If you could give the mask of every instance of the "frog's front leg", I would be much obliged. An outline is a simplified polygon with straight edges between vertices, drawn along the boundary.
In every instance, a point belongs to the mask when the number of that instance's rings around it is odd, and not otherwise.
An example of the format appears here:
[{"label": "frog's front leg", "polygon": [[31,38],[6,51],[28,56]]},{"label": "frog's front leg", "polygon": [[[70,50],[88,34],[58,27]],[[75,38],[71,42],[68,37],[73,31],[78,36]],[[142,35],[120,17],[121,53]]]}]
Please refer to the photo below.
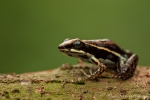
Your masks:
[{"label": "frog's front leg", "polygon": [[98,70],[94,72],[94,73],[89,76],[90,75],[87,76],[86,74],[87,77],[91,79],[95,79],[99,77],[99,75],[100,75],[105,71],[106,67],[105,65],[101,63],[98,59],[93,56],[92,57],[91,55],[90,60],[92,63],[97,65],[98,66],[99,66]]},{"label": "frog's front leg", "polygon": [[117,68],[119,73],[119,77],[122,79],[126,79],[131,77],[131,75],[132,77],[134,73],[138,62],[138,56],[135,54],[133,54],[130,58],[125,61],[124,61],[121,56],[120,61],[118,64]]}]

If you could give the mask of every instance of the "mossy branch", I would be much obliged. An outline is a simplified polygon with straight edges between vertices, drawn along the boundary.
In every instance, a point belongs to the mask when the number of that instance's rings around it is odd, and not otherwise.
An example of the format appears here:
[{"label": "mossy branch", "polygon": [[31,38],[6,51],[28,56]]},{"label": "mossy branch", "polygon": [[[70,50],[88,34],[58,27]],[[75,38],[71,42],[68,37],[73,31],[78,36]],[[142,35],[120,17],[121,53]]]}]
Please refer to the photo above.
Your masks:
[{"label": "mossy branch", "polygon": [[[80,70],[81,68],[85,70],[85,71],[89,71],[89,69],[93,69],[97,68],[91,65],[78,65],[80,64],[75,65],[63,64],[62,66],[56,69],[52,70],[45,71],[20,74],[4,74],[0,75],[0,98],[5,99],[30,100],[28,99],[37,100],[94,100],[103,100],[101,99],[108,100],[117,100],[115,99],[124,100],[137,100],[139,99],[146,100],[150,99],[150,67],[144,67],[138,66],[135,73],[133,77],[129,79],[124,81],[120,79],[112,78],[108,77],[110,73],[106,72],[96,81],[92,80],[84,80],[84,76],[81,72]],[[80,68],[77,67],[80,66]]]}]

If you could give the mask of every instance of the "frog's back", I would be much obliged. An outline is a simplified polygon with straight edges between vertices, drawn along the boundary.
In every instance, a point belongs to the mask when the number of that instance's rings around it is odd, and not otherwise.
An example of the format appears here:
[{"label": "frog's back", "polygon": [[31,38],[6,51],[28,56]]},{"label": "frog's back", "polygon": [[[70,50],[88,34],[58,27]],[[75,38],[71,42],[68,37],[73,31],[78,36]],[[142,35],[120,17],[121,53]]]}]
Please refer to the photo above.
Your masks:
[{"label": "frog's back", "polygon": [[112,51],[114,51],[122,55],[126,54],[124,53],[126,52],[115,43],[112,41],[108,39],[98,39],[96,40],[83,40],[85,43],[92,44],[99,47],[103,47],[108,49]]}]

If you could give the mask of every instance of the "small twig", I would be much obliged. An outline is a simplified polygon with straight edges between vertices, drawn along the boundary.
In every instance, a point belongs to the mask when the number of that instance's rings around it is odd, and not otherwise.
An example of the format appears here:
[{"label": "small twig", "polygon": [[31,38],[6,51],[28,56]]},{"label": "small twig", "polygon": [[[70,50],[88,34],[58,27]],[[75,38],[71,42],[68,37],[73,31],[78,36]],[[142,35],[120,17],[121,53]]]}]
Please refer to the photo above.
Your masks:
[{"label": "small twig", "polygon": [[65,84],[69,82],[65,79],[63,82],[62,87],[63,89],[65,85]]}]

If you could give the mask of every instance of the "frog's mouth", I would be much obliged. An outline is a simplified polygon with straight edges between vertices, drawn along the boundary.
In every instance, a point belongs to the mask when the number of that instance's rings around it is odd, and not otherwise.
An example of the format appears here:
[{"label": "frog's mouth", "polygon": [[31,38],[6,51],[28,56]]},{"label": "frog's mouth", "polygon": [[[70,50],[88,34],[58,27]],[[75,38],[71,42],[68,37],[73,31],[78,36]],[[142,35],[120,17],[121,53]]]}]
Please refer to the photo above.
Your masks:
[{"label": "frog's mouth", "polygon": [[81,50],[71,49],[67,49],[63,48],[65,49],[59,49],[61,53],[62,52],[64,54],[66,54],[72,57],[77,57],[78,59],[79,56],[86,55],[86,53],[85,52]]},{"label": "frog's mouth", "polygon": [[65,49],[59,49],[61,53],[62,52],[63,53],[71,51],[68,49],[63,48]]},{"label": "frog's mouth", "polygon": [[81,50],[71,49],[67,49],[63,48],[65,49],[58,49],[61,51],[59,52],[66,53],[79,54],[85,54],[85,52]]}]

